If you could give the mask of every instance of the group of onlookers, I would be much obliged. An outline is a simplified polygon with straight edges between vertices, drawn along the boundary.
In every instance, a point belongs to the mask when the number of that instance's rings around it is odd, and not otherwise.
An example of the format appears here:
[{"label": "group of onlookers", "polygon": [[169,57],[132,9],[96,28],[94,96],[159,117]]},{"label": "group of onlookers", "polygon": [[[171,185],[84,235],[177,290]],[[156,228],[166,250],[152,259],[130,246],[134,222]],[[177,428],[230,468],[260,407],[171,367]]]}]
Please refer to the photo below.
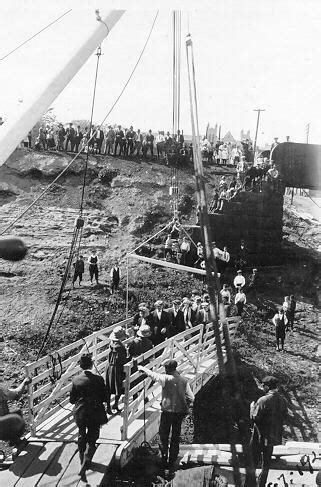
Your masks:
[{"label": "group of onlookers", "polygon": [[[92,251],[87,261],[91,285],[93,285],[95,280],[96,284],[99,284],[99,277],[100,265],[96,249]],[[85,270],[85,261],[83,255],[78,255],[73,265],[74,269],[73,280],[73,287],[77,281],[79,282],[79,286],[81,286],[82,281]],[[113,293],[118,290],[121,277],[121,271],[117,260],[110,270],[111,293]]]},{"label": "group of onlookers", "polygon": [[251,141],[247,139],[239,143],[232,144],[231,142],[226,142],[218,140],[215,143],[210,141],[204,136],[201,142],[201,149],[203,158],[207,159],[207,162],[211,164],[213,163],[224,166],[230,165],[235,166],[243,159],[248,161],[252,159],[252,155],[253,150]]},{"label": "group of onlookers", "polygon": [[[185,142],[183,131],[178,130],[176,134],[172,134],[169,132],[160,131],[155,135],[151,129],[142,133],[140,129],[134,130],[133,125],[128,128],[124,128],[120,125],[114,126],[109,125],[107,128],[96,126],[82,128],[71,123],[65,126],[59,122],[58,126],[48,124],[45,126],[40,127],[34,144],[35,150],[65,151],[77,153],[80,151],[84,153],[98,154],[127,157],[149,157],[153,158],[156,154],[158,159],[177,157],[192,160],[192,144]],[[26,139],[24,145],[32,148],[31,131]]]}]

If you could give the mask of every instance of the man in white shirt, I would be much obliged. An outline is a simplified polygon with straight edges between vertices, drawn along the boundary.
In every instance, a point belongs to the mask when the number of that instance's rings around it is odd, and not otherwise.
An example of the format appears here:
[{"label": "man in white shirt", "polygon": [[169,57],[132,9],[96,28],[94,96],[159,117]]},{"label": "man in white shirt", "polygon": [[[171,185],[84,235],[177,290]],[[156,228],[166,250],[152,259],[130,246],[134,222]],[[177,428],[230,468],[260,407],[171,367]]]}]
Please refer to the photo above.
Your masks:
[{"label": "man in white shirt", "polygon": [[237,315],[240,316],[242,315],[244,306],[246,303],[246,296],[244,292],[240,289],[239,289],[235,297],[235,304],[237,308]]},{"label": "man in white shirt", "polygon": [[242,271],[238,269],[236,277],[234,279],[233,283],[236,290],[241,289],[245,286],[245,278],[242,274]]},{"label": "man in white shirt", "polygon": [[[194,401],[194,395],[187,380],[177,371],[177,361],[171,359],[164,361],[165,374],[156,373],[143,366],[138,365],[138,370],[151,377],[153,381],[161,383],[162,391],[161,407],[162,411],[160,421],[159,431],[160,441],[160,446],[164,468],[172,470],[177,459],[179,451],[179,442],[182,422],[188,411],[189,405],[191,406]],[[171,430],[171,439],[169,445],[169,438]]]}]

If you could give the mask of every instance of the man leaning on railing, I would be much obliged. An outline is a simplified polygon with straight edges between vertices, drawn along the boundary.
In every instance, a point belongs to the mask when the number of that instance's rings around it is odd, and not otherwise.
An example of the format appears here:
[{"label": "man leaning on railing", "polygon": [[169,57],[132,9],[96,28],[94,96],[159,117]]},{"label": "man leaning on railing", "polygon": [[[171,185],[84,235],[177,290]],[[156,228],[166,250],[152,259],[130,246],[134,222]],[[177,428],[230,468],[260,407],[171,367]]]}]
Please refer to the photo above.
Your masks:
[{"label": "man leaning on railing", "polygon": [[[154,380],[160,383],[162,387],[162,392],[161,407],[162,411],[160,421],[159,431],[160,441],[160,446],[164,469],[169,470],[169,474],[173,471],[175,463],[177,459],[179,451],[179,442],[182,420],[188,412],[189,404],[192,405],[194,400],[194,395],[187,380],[181,376],[177,370],[177,361],[169,359],[164,362],[165,374],[156,373],[143,366],[138,366],[138,371],[143,372]],[[171,439],[169,447],[169,438],[171,430]]]}]

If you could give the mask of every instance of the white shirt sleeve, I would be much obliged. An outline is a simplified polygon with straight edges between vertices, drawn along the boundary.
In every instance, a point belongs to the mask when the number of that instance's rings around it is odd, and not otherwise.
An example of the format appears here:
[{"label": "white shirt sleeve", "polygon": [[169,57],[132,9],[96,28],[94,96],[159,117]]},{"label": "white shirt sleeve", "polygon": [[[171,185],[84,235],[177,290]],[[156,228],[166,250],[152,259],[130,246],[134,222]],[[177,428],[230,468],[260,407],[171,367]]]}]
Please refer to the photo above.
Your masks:
[{"label": "white shirt sleeve", "polygon": [[192,404],[194,401],[195,397],[192,391],[189,383],[187,383],[186,388],[186,395],[187,397],[190,401]]}]

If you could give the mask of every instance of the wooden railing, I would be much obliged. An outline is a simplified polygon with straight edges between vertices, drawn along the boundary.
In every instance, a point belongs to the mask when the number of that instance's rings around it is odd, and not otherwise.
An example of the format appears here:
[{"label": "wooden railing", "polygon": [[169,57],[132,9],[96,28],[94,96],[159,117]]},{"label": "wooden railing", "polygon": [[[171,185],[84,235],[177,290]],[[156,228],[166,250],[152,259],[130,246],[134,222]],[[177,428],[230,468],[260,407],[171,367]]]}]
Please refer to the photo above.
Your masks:
[{"label": "wooden railing", "polygon": [[[68,404],[72,378],[79,373],[79,369],[78,362],[81,355],[87,352],[92,354],[99,374],[104,372],[108,361],[109,349],[109,336],[116,325],[115,323],[86,337],[70,344],[54,352],[51,356],[47,356],[25,366],[26,375],[32,379],[29,389],[28,399],[29,403],[29,422],[32,435],[36,435],[36,431],[38,426]],[[116,324],[125,327],[131,322],[132,318],[122,321]]]},{"label": "wooden railing", "polygon": [[[109,348],[109,335],[116,325],[128,326],[132,318],[128,319],[109,326],[60,349],[53,354],[25,366],[26,375],[32,379],[30,384],[28,397],[29,405],[29,421],[32,436],[36,436],[38,426],[68,405],[72,378],[79,373],[78,360],[83,353],[92,353],[97,370],[100,374],[104,373],[108,362]],[[136,359],[137,364],[144,364],[152,370],[163,373],[162,363],[165,358],[175,358],[178,363],[178,371],[182,372],[188,379],[195,394],[202,386],[205,374],[213,375],[217,370],[216,349],[214,332],[211,324],[196,326],[169,339]],[[143,379],[132,359],[124,367],[125,374],[123,404],[123,423],[121,429],[121,439],[125,440],[128,436],[128,429],[133,422],[141,416],[144,408],[155,407],[160,402],[161,390],[159,384],[155,383],[149,378]],[[239,319],[239,317],[227,318],[231,341],[233,341]],[[128,343],[132,338],[128,338],[124,343]],[[222,339],[224,352],[224,343]]]},{"label": "wooden railing", "polygon": [[[204,374],[212,375],[218,370],[214,332],[211,324],[205,325],[201,324],[178,334],[149,351],[139,356],[135,361],[131,361],[125,364],[124,399],[123,425],[121,438],[125,441],[128,437],[128,429],[133,422],[141,417],[144,408],[159,408],[161,396],[161,388],[159,384],[153,382],[151,378],[147,377],[143,379],[141,374],[137,369],[137,365],[143,364],[154,372],[165,373],[161,363],[166,359],[173,358],[178,362],[178,369],[189,381],[193,392],[197,393],[203,385],[204,379]],[[240,317],[227,318],[230,338],[233,342]],[[226,356],[222,334],[223,354]],[[147,428],[149,419],[144,420]]]}]

